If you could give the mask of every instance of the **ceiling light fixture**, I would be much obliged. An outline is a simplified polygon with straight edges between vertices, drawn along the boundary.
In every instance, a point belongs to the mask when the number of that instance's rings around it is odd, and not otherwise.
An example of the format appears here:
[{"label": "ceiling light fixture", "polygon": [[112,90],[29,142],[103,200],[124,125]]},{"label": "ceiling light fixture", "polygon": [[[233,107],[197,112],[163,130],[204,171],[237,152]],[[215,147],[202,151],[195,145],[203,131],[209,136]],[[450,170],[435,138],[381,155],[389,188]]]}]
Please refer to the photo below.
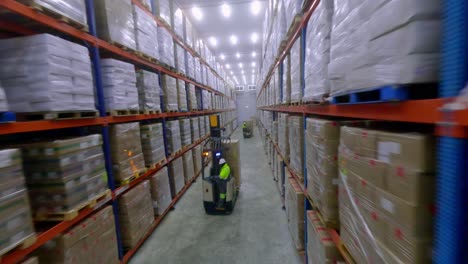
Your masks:
[{"label": "ceiling light fixture", "polygon": [[251,65],[253,66],[251,67],[253,67],[257,66],[256,65],[255,61],[254,63],[253,61]]},{"label": "ceiling light fixture", "polygon": [[239,59],[241,55],[240,54],[238,51],[236,54],[237,59],[238,58]]},{"label": "ceiling light fixture", "polygon": [[255,43],[258,41],[258,34],[256,33],[252,33],[251,38],[252,42]]},{"label": "ceiling light fixture", "polygon": [[241,63],[237,64],[239,65],[239,68],[243,68],[243,64]]},{"label": "ceiling light fixture", "polygon": [[193,15],[195,19],[200,21],[203,17],[203,12],[202,14],[201,9],[195,6],[193,8],[192,6],[191,12],[192,10],[192,15]]},{"label": "ceiling light fixture", "polygon": [[259,14],[261,9],[261,5],[259,1],[253,1],[251,4],[251,10],[252,14],[257,15]]},{"label": "ceiling light fixture", "polygon": [[214,47],[216,47],[218,43],[216,38],[212,36],[212,37],[209,38],[209,40],[210,44]]},{"label": "ceiling light fixture", "polygon": [[221,11],[223,15],[223,16],[227,18],[231,16],[231,7],[225,3],[221,6]]},{"label": "ceiling light fixture", "polygon": [[228,64],[226,64],[226,68],[229,69],[230,69],[230,65]]},{"label": "ceiling light fixture", "polygon": [[223,60],[225,60],[225,55],[224,54],[220,54],[220,58]]},{"label": "ceiling light fixture", "polygon": [[231,43],[234,45],[236,45],[238,43],[238,39],[237,36],[233,35],[231,35],[230,38]]},{"label": "ceiling light fixture", "polygon": [[255,58],[257,54],[255,53],[257,52],[252,52],[252,57],[254,57]]}]

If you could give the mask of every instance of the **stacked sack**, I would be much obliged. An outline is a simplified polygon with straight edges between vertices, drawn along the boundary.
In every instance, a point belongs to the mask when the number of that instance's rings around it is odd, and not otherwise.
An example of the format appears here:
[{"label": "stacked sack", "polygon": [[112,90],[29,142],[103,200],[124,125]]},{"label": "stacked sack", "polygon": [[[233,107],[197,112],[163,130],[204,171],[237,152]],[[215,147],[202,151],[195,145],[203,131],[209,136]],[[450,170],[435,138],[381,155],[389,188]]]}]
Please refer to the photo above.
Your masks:
[{"label": "stacked sack", "polygon": [[105,105],[107,111],[118,110],[139,110],[138,90],[136,86],[136,75],[134,65],[113,59],[103,59],[101,62],[101,68]]},{"label": "stacked sack", "polygon": [[329,71],[329,77],[331,84],[331,93],[336,93],[366,88],[380,87],[385,85],[427,83],[438,81],[439,72],[441,27],[440,18],[440,0],[375,0],[358,1],[348,0],[342,1],[335,0],[333,22]]},{"label": "stacked sack", "polygon": [[168,208],[172,201],[168,171],[167,167],[163,167],[153,176],[150,179],[151,191],[151,195],[153,202],[153,206],[155,215],[159,216],[163,214],[166,209]]},{"label": "stacked sack", "polygon": [[137,81],[136,85],[138,89],[138,93],[139,105],[140,110],[148,111],[161,111],[161,106],[160,93],[161,89],[159,83],[159,75],[155,73],[150,72],[143,70],[139,70],[137,73]]},{"label": "stacked sack", "polygon": [[158,39],[158,34],[157,26],[156,22],[151,15],[150,15],[145,11],[141,9],[137,6],[133,4],[133,11],[135,31],[136,46],[136,50],[141,52],[155,59],[159,59],[159,52],[157,39]]},{"label": "stacked sack", "polygon": [[88,51],[85,47],[48,34],[40,34],[31,36],[0,40],[0,61],[3,65],[0,69],[0,80],[8,98],[9,110],[17,112],[34,112],[80,110],[95,110],[94,87],[91,71],[91,64]]},{"label": "stacked sack", "polygon": [[127,47],[133,50],[136,50],[135,32],[135,25],[133,16],[131,0],[101,0],[99,1],[94,1],[94,6],[96,14],[96,27],[99,38]]},{"label": "stacked sack", "polygon": [[140,126],[138,122],[128,123],[110,125],[110,145],[112,153],[113,174],[114,178],[117,182],[123,182],[128,180],[135,176],[138,176],[145,168],[145,163],[141,145]]}]

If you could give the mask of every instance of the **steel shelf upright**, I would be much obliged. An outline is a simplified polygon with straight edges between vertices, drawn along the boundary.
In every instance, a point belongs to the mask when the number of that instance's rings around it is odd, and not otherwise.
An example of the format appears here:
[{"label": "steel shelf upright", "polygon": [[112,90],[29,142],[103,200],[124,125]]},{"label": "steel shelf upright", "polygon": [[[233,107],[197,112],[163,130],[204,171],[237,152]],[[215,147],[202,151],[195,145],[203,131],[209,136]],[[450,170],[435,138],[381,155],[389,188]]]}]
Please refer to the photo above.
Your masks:
[{"label": "steel shelf upright", "polygon": [[[439,138],[437,144],[437,197],[436,205],[437,211],[435,224],[434,263],[468,263],[468,229],[466,224],[468,220],[467,216],[468,200],[468,169],[467,165],[468,157],[468,138],[466,134],[455,138],[448,128]],[[438,92],[443,97],[456,97],[468,82],[468,3],[464,0],[445,0],[443,4],[443,26],[441,84]],[[457,111],[443,113],[444,121],[451,122],[451,118]],[[455,130],[458,124],[451,124]],[[464,111],[465,117],[468,112]]]}]

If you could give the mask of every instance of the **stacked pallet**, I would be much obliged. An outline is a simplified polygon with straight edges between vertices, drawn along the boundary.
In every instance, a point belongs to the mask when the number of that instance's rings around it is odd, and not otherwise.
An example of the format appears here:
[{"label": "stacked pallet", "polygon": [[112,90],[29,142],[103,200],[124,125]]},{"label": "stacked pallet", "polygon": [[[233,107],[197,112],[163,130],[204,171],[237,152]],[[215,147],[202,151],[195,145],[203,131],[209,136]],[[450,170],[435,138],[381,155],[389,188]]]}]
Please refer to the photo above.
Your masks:
[{"label": "stacked pallet", "polygon": [[279,138],[278,145],[280,150],[286,162],[289,162],[290,145],[289,144],[289,115],[280,113],[278,115],[278,140]]},{"label": "stacked pallet", "polygon": [[190,83],[189,85],[188,83],[188,103],[189,103],[188,107],[190,111],[192,111],[199,110],[200,108],[197,101],[195,86],[194,85]]},{"label": "stacked pallet", "polygon": [[200,118],[198,117],[194,117],[190,118],[190,125],[192,138],[192,142],[195,142],[200,139],[201,135],[200,130],[200,126],[199,121],[200,123]]},{"label": "stacked pallet", "polygon": [[178,72],[184,74],[182,75],[186,75],[186,62],[185,57],[186,59],[186,52],[184,48],[183,48],[178,44],[174,44],[175,63],[175,67]]},{"label": "stacked pallet", "polygon": [[181,141],[182,147],[186,147],[192,144],[191,124],[191,123],[189,118],[179,119],[180,125],[180,129]]},{"label": "stacked pallet", "polygon": [[343,259],[340,252],[339,252],[330,235],[326,226],[323,225],[319,216],[315,211],[307,211],[307,254],[309,263],[341,263]]},{"label": "stacked pallet", "polygon": [[172,200],[171,193],[171,189],[169,179],[168,171],[167,167],[164,167],[158,171],[155,175],[150,178],[151,191],[151,195],[153,203],[153,207],[155,215],[162,215],[168,208]]},{"label": "stacked pallet", "polygon": [[183,159],[184,158],[180,157],[171,162],[168,167],[169,167],[170,182],[171,192],[172,198],[176,197],[176,196],[183,188],[185,184],[184,167],[183,163]]},{"label": "stacked pallet", "polygon": [[139,70],[137,73],[137,81],[136,85],[138,89],[139,109],[147,113],[153,113],[157,111],[161,111],[161,102],[160,98],[161,90],[159,83],[159,75],[154,73],[143,70]]},{"label": "stacked pallet", "polygon": [[175,68],[175,61],[174,44],[173,39],[171,35],[168,30],[167,30],[163,27],[158,26],[157,35],[158,33],[158,39],[159,57],[161,62],[173,68]]},{"label": "stacked pallet", "polygon": [[178,79],[176,80],[177,92],[177,97],[178,107],[179,111],[184,111],[184,112],[188,111],[187,93],[186,86],[186,82]]},{"label": "stacked pallet", "polygon": [[304,175],[303,176],[304,160],[304,118],[296,116],[289,116],[288,123],[289,121],[289,133],[288,131],[289,139],[289,151],[290,167],[301,181],[303,181]]},{"label": "stacked pallet", "polygon": [[159,59],[158,42],[154,40],[158,39],[157,30],[157,26],[156,22],[151,15],[137,6],[133,4],[133,12],[135,31],[136,50],[143,54],[155,59]]},{"label": "stacked pallet", "polygon": [[193,155],[192,150],[190,150],[183,154],[184,177],[185,183],[186,185],[191,179],[191,178],[195,176],[194,163],[193,159]]},{"label": "stacked pallet", "polygon": [[179,110],[178,93],[178,87],[177,83],[178,79],[176,79],[168,75],[164,74],[162,76],[162,92],[164,104],[165,108],[164,111],[169,112],[173,111],[177,111]]},{"label": "stacked pallet", "polygon": [[165,159],[164,141],[163,128],[162,123],[154,123],[156,124],[141,125],[140,129],[141,141],[145,164],[146,167],[153,168],[158,164],[161,164]]},{"label": "stacked pallet", "polygon": [[202,146],[200,145],[198,145],[194,147],[192,152],[193,156],[194,170],[196,174],[200,172],[202,168]]},{"label": "stacked pallet", "polygon": [[297,250],[301,250],[304,249],[304,194],[299,184],[292,178],[288,178],[286,182],[285,199],[285,205],[288,222],[288,227],[294,242],[294,244]]},{"label": "stacked pallet", "polygon": [[167,121],[166,136],[167,136],[166,141],[167,139],[167,148],[170,155],[172,155],[181,150],[182,148],[181,135],[180,124],[179,120],[174,120],[170,121]]},{"label": "stacked pallet", "polygon": [[171,24],[171,1],[169,0],[152,0],[154,5],[157,16],[167,25],[170,26]]}]

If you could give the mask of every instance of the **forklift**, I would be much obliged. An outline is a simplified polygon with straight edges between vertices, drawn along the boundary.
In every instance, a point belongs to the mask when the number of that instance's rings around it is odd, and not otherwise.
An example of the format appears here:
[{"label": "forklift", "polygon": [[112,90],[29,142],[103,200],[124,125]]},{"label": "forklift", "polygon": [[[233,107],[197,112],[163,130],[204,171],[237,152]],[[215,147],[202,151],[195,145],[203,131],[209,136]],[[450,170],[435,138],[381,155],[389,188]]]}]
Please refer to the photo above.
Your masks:
[{"label": "forklift", "polygon": [[253,125],[251,121],[244,121],[242,127],[243,134],[243,138],[251,138],[253,134]]},{"label": "forklift", "polygon": [[210,121],[210,137],[203,146],[202,155],[202,168],[211,159],[212,164],[210,168],[210,175],[206,177],[204,169],[202,172],[202,187],[205,212],[210,215],[228,215],[232,213],[238,196],[238,190],[235,185],[234,175],[231,174],[226,181],[226,202],[224,208],[217,208],[219,197],[219,192],[217,183],[222,165],[219,165],[220,158],[224,158],[224,153],[229,150],[223,144],[223,140],[230,140],[230,137],[222,137],[220,134],[226,130],[220,127],[219,116],[217,115],[211,115],[209,119]]}]

